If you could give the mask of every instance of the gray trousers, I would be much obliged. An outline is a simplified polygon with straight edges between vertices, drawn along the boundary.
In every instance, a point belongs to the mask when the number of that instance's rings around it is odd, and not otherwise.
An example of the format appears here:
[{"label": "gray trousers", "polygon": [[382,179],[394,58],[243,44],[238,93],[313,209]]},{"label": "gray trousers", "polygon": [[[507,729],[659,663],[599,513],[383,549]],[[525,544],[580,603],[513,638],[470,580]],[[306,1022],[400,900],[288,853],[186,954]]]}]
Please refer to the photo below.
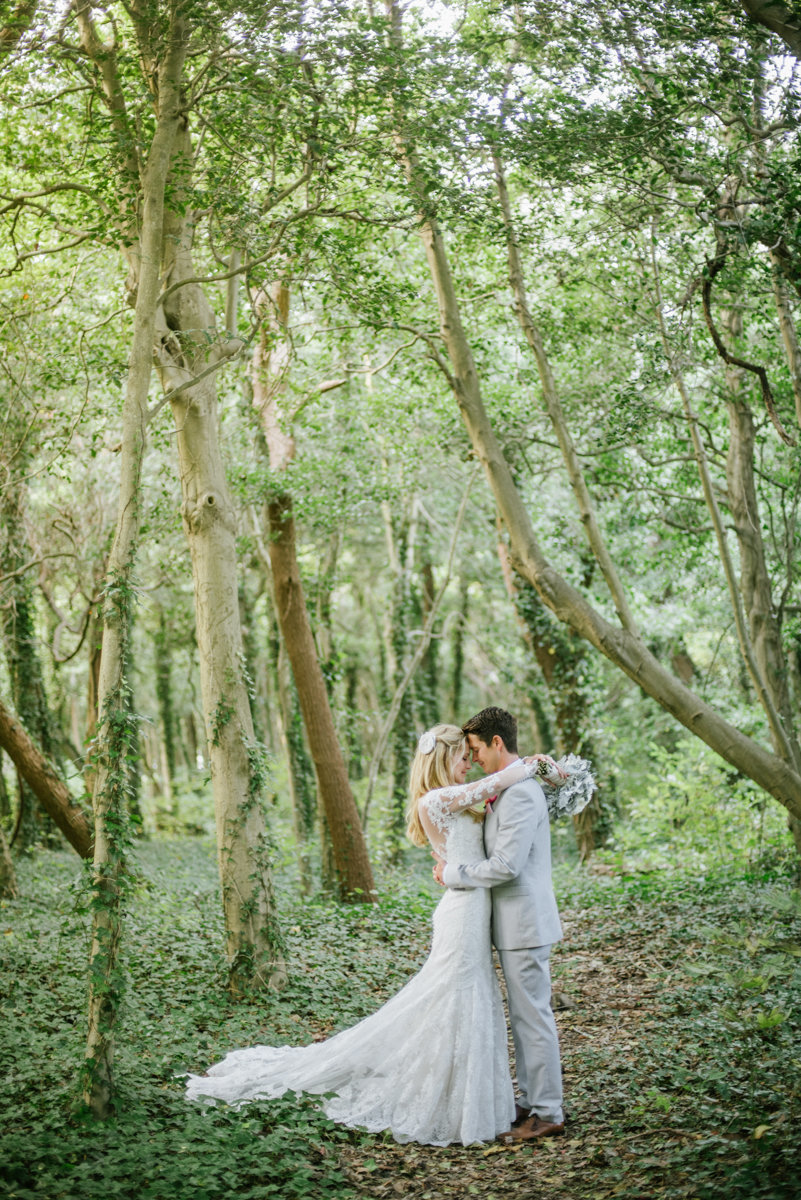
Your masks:
[{"label": "gray trousers", "polygon": [[563,1120],[562,1100],[563,1096],[558,1034],[551,1006],[550,945],[529,948],[498,950],[507,989],[509,1014],[516,1059],[516,1072],[521,1106],[529,1108],[544,1120],[559,1122]]}]

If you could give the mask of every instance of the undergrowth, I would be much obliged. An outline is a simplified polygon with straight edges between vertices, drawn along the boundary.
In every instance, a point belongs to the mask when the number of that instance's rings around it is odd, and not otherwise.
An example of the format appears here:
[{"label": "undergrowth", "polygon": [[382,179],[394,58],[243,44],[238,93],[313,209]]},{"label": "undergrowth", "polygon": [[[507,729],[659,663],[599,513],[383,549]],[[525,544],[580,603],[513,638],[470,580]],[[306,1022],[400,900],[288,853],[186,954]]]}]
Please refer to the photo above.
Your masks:
[{"label": "undergrowth", "polygon": [[87,919],[79,904],[81,867],[68,853],[42,852],[18,865],[21,898],[0,907],[0,1192],[11,1200],[201,1200],[325,1197],[444,1196],[526,1197],[543,1192],[570,1200],[661,1196],[705,1200],[786,1200],[797,1195],[797,1165],[801,1158],[801,906],[789,864],[769,855],[745,865],[718,864],[702,876],[673,871],[592,874],[566,864],[556,871],[567,936],[552,959],[566,1078],[568,1137],[516,1153],[493,1147],[452,1148],[398,1147],[387,1137],[371,1137],[332,1125],[310,1098],[289,1096],[235,1110],[186,1104],[182,1075],[203,1069],[234,1047],[256,1043],[303,1043],[349,1025],[372,1011],[404,983],[426,956],[435,896],[426,856],[410,855],[407,867],[382,881],[378,905],[343,906],[322,897],[303,898],[289,866],[278,880],[282,924],[290,956],[290,983],[279,995],[263,993],[234,1002],[226,990],[214,849],[203,839],[144,842],[138,849],[140,872],[124,935],[126,998],[118,1034],[115,1116],[101,1125],[78,1115],[75,1093],[85,1038]]}]

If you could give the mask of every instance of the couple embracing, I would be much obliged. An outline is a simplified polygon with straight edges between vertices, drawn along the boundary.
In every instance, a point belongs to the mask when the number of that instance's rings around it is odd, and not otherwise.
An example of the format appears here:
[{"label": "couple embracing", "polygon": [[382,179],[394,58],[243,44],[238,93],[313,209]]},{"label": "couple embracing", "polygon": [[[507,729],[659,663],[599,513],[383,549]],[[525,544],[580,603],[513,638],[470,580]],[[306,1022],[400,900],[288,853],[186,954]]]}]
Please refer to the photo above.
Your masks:
[{"label": "couple embracing", "polygon": [[[325,1094],[324,1109],[333,1120],[374,1132],[389,1130],[398,1141],[442,1145],[492,1140],[529,1141],[564,1131],[558,1037],[550,1003],[549,949],[562,935],[551,882],[549,812],[577,812],[588,800],[594,784],[587,764],[571,755],[559,765],[544,756],[518,757],[515,719],[500,708],[487,708],[463,726],[438,725],[421,735],[411,771],[408,834],[417,845],[429,844],[436,860],[435,877],[446,890],[434,914],[431,953],[420,971],[376,1013],[326,1041],[303,1047],[254,1046],[230,1053],[204,1076],[188,1076],[188,1097],[238,1104],[289,1090]],[[491,937],[498,951],[506,984],[519,1090],[516,1103],[508,1062],[506,1026],[500,990],[492,960]],[[472,760],[482,767],[486,777],[472,784],[464,782]]]}]

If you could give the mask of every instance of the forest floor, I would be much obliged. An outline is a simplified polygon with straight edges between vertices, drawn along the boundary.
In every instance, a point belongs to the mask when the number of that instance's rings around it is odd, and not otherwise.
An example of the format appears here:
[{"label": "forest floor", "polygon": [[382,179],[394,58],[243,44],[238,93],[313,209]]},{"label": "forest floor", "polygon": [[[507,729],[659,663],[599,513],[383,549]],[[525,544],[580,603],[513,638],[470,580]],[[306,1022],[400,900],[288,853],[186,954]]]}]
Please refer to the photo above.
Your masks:
[{"label": "forest floor", "polygon": [[801,1184],[801,901],[790,865],[768,860],[747,867],[722,864],[704,877],[649,872],[557,870],[556,884],[566,932],[552,962],[566,1086],[567,1135],[520,1149],[488,1144],[456,1149],[409,1146],[333,1126],[310,1099],[291,1096],[238,1109],[189,1107],[183,1100],[182,1073],[204,1068],[228,1049],[255,1042],[305,1042],[354,1023],[395,991],[425,959],[435,894],[421,857],[383,882],[376,906],[345,906],[296,894],[289,857],[278,869],[278,890],[292,978],[282,993],[233,1002],[226,991],[213,849],[203,840],[144,842],[138,852],[141,875],[126,924],[124,946],[127,998],[117,1043],[117,1116],[101,1126],[80,1116],[74,1103],[84,1037],[87,921],[79,864],[66,853],[42,852],[19,866],[21,897],[0,905],[0,1195],[11,1200],[207,1200],[395,1199],[576,1200],[659,1197],[702,1200],[797,1200]]},{"label": "forest floor", "polygon": [[[703,888],[696,894],[632,897],[630,887],[616,892],[618,904],[562,912],[566,939],[555,960],[555,1005],[563,1059],[566,1107],[566,1134],[531,1146],[431,1149],[388,1142],[372,1147],[368,1160],[357,1148],[345,1153],[349,1178],[364,1197],[444,1200],[455,1195],[497,1200],[543,1196],[558,1200],[603,1200],[607,1197],[801,1197],[801,1138],[794,1126],[801,1115],[801,984],[799,926],[793,937],[760,920],[757,892],[741,880],[729,882],[713,899]],[[787,914],[794,906],[785,892],[773,891],[767,898]],[[780,1040],[777,1031],[794,1013],[795,1038],[787,1026]],[[774,971],[784,978],[779,999]]]}]

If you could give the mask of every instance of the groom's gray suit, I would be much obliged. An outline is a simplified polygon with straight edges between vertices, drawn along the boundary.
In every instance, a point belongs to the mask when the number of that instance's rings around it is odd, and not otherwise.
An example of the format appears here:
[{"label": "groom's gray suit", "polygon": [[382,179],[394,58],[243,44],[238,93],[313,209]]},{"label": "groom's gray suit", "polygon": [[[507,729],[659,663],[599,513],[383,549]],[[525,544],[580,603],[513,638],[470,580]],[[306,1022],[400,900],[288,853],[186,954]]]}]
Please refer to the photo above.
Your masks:
[{"label": "groom's gray suit", "polygon": [[506,983],[521,1106],[532,1110],[545,1121],[563,1121],[561,1072],[557,1031],[551,1008],[550,946],[561,939],[562,933],[552,885],[549,816],[542,788],[534,779],[526,779],[500,792],[484,822],[485,860],[470,865],[446,864],[441,878],[446,886],[458,888],[488,887],[492,889],[492,939],[498,951]]}]

